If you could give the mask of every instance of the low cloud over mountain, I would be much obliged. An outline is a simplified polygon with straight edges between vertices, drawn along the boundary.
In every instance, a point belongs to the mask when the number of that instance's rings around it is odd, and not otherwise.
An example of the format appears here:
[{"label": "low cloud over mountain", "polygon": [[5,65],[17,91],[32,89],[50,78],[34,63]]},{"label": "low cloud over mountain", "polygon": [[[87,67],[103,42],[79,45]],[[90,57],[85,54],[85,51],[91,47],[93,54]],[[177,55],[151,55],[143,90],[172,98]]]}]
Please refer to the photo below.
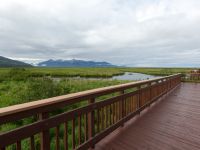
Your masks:
[{"label": "low cloud over mountain", "polygon": [[107,62],[100,62],[90,61],[78,60],[74,59],[70,60],[53,60],[52,59],[38,63],[38,66],[43,67],[117,67]]}]

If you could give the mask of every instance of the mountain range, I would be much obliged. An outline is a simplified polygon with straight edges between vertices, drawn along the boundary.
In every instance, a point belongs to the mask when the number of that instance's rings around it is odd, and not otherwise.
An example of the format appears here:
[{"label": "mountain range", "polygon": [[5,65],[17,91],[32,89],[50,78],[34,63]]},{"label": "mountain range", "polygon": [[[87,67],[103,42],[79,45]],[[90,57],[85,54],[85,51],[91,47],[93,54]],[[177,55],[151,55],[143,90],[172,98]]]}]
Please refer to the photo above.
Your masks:
[{"label": "mountain range", "polygon": [[37,64],[38,66],[43,67],[116,67],[116,66],[111,64],[107,62],[99,62],[91,61],[79,60],[75,59],[69,60],[55,60],[49,59],[51,60],[44,61]]},{"label": "mountain range", "polygon": [[[38,67],[118,67],[114,65],[113,65],[110,63],[104,61],[100,62],[92,61],[79,60],[75,59],[69,60],[57,60],[49,59],[49,60],[41,62],[35,65]],[[26,63],[21,61],[15,60],[10,59],[2,56],[0,56],[0,67],[31,67],[32,65]]]},{"label": "mountain range", "polygon": [[2,56],[0,56],[0,67],[31,67],[32,65],[19,61],[10,59]]}]

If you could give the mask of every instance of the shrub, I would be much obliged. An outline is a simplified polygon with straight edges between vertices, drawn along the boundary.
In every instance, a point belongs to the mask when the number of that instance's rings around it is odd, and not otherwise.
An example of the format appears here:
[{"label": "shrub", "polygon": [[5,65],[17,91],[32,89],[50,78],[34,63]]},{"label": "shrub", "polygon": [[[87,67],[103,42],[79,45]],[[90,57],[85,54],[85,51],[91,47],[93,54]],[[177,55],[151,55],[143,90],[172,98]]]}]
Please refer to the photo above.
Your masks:
[{"label": "shrub", "polygon": [[11,80],[20,81],[21,80],[25,80],[29,77],[30,73],[29,71],[24,68],[14,68],[10,69],[11,70],[7,73],[6,77],[10,79]]},{"label": "shrub", "polygon": [[22,99],[26,99],[27,101],[31,101],[36,100],[43,99],[56,96],[61,95],[64,93],[69,93],[69,89],[65,88],[64,88],[55,82],[51,79],[47,78],[35,78],[37,79],[32,78],[34,79],[29,79],[27,82],[26,89],[21,93],[21,97]]}]

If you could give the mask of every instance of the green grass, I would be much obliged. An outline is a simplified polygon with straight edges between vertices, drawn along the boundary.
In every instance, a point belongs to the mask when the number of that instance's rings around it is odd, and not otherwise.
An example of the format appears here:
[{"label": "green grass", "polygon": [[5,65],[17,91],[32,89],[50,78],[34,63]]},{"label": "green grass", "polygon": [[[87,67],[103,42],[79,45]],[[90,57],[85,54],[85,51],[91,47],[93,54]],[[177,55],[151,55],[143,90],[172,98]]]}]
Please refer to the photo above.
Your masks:
[{"label": "green grass", "polygon": [[[122,83],[122,81],[110,80],[103,80],[104,77],[111,77],[117,75],[123,74],[125,72],[135,72],[148,74],[155,75],[166,75],[178,73],[187,73],[191,71],[191,68],[39,68],[0,68],[0,107],[3,107],[12,105],[31,101],[61,95],[95,88],[117,84]],[[64,79],[60,81],[55,82],[48,77],[73,77],[77,76],[84,77],[92,77],[101,78],[101,80],[96,80],[76,79],[70,78],[72,79]]]},{"label": "green grass", "polygon": [[147,74],[151,75],[155,75],[162,76],[174,74],[179,73],[184,73],[182,74],[188,73],[192,70],[194,70],[194,68],[124,68],[121,70],[128,72],[134,72]]},{"label": "green grass", "polygon": [[31,76],[44,76],[61,77],[74,77],[78,76],[83,77],[102,77],[106,78],[107,77],[111,77],[115,75],[120,75],[124,72],[117,68],[27,68],[27,69],[30,73]]},{"label": "green grass", "polygon": [[1,82],[0,87],[0,108],[17,104],[19,104],[36,100],[62,95],[68,94],[91,89],[102,87],[119,84],[127,82],[128,81],[108,80],[96,80],[68,79],[64,79],[60,81],[56,82],[48,78],[40,78],[36,79],[30,79],[23,81],[5,81]]},{"label": "green grass", "polygon": [[[33,77],[41,77],[45,76],[60,77],[74,77],[78,76],[83,77],[97,77],[106,78],[118,75],[122,75],[125,72],[132,72],[143,73],[153,75],[167,75],[177,73],[187,73],[194,69],[195,68],[42,68],[34,67],[34,68],[18,69],[19,70],[23,71],[24,76]],[[13,75],[13,69],[15,73],[17,71],[12,68],[0,68],[0,81],[6,79],[6,77],[9,77]]]}]

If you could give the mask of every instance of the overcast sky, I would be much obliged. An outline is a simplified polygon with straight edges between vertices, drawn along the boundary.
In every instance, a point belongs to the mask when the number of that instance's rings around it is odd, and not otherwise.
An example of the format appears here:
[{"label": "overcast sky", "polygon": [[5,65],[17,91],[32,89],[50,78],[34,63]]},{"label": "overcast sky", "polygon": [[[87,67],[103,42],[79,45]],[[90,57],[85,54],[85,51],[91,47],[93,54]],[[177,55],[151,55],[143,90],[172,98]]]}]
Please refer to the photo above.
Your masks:
[{"label": "overcast sky", "polygon": [[48,59],[78,59],[102,61],[107,61],[118,65],[155,67],[162,66],[187,67],[200,66],[200,0],[0,0],[0,55],[28,62],[37,62]]}]

